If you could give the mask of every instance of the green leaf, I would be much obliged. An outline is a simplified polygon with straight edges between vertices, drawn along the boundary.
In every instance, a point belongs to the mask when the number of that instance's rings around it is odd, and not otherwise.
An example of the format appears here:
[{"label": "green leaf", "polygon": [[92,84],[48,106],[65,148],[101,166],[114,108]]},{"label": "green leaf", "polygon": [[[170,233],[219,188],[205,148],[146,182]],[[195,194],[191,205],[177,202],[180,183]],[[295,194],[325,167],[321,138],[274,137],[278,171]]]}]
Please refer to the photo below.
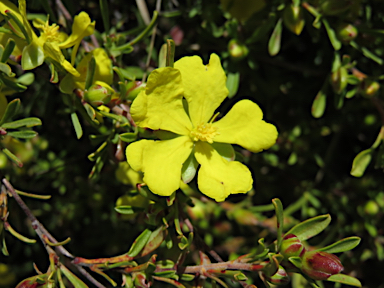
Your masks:
[{"label": "green leaf", "polygon": [[342,45],[340,41],[338,39],[335,32],[330,26],[327,20],[323,18],[322,17],[322,21],[325,27],[328,34],[328,36],[333,47],[336,51],[340,49]]},{"label": "green leaf", "polygon": [[331,220],[331,218],[329,214],[324,214],[326,215],[322,215],[308,219],[296,225],[289,230],[286,234],[293,234],[297,236],[301,241],[306,240],[318,234],[324,230],[329,224]]},{"label": "green leaf", "polygon": [[227,78],[226,85],[229,91],[228,98],[231,98],[236,95],[237,91],[238,91],[240,78],[240,73],[238,72],[234,73],[228,73]]},{"label": "green leaf", "polygon": [[281,46],[282,25],[282,18],[280,18],[277,23],[273,31],[269,40],[268,47],[268,51],[271,56],[274,56],[278,54],[280,50]]},{"label": "green leaf", "polygon": [[130,215],[140,212],[144,210],[143,208],[127,205],[123,205],[115,207],[115,211],[116,211],[121,214]]},{"label": "green leaf", "polygon": [[283,207],[281,202],[280,199],[276,198],[272,200],[272,202],[275,208],[275,210],[277,221],[277,251],[279,251],[282,239],[283,230],[284,218],[283,211]]},{"label": "green leaf", "polygon": [[171,39],[167,39],[167,43],[166,60],[166,67],[173,67],[174,63],[175,49],[175,44],[173,40]]},{"label": "green leaf", "polygon": [[12,71],[11,67],[7,64],[5,63],[1,63],[0,61],[0,72],[3,72],[6,76],[10,77],[14,77],[15,75]]},{"label": "green leaf", "polygon": [[21,105],[20,99],[15,99],[10,102],[9,102],[2,118],[0,121],[0,126],[4,123],[5,123],[11,120],[17,113]]},{"label": "green leaf", "polygon": [[318,118],[322,117],[324,113],[326,105],[326,99],[325,88],[325,84],[320,91],[317,94],[314,100],[312,105],[311,112],[313,117]]},{"label": "green leaf", "polygon": [[19,83],[18,83],[17,79],[13,78],[8,78],[10,77],[3,75],[5,74],[0,74],[0,78],[1,80],[7,88],[9,90],[14,90],[17,92],[22,92],[26,90],[27,88],[27,87]]},{"label": "green leaf", "polygon": [[1,233],[2,241],[2,254],[5,256],[9,256],[9,252],[8,252],[5,240],[5,233]]},{"label": "green leaf", "polygon": [[31,72],[27,72],[29,73],[26,73],[20,76],[17,80],[17,82],[23,85],[27,86],[31,85],[34,81],[35,79],[35,75]]},{"label": "green leaf", "polygon": [[140,257],[146,256],[147,255],[152,252],[159,247],[164,240],[166,235],[166,231],[163,226],[160,226],[159,228],[152,232],[145,246],[137,256]]},{"label": "green leaf", "polygon": [[127,143],[130,143],[136,140],[137,138],[137,133],[131,132],[126,132],[128,133],[123,133],[119,135],[120,140],[121,140]]},{"label": "green leaf", "polygon": [[29,117],[31,118],[26,118],[19,120],[6,123],[2,125],[3,128],[10,129],[16,129],[22,127],[31,127],[35,126],[42,125],[42,123],[40,119],[35,117]]},{"label": "green leaf", "polygon": [[102,18],[104,27],[104,31],[108,32],[110,28],[109,10],[109,5],[107,0],[100,0],[99,2],[101,14],[102,14]]},{"label": "green leaf", "polygon": [[43,64],[44,60],[44,53],[43,49],[34,42],[31,42],[29,45],[25,46],[22,52],[22,56],[21,61],[23,71],[24,70],[30,70],[35,68]]},{"label": "green leaf", "polygon": [[197,168],[199,164],[196,159],[194,155],[194,153],[191,153],[185,162],[183,163],[182,168],[182,180],[184,183],[188,183],[194,178],[196,174]]},{"label": "green leaf", "polygon": [[142,250],[143,249],[150,238],[151,234],[152,236],[152,231],[148,230],[150,229],[145,229],[136,239],[132,245],[130,249],[127,254],[128,256],[132,257],[136,257]]},{"label": "green leaf", "polygon": [[319,251],[324,251],[330,253],[338,253],[347,251],[351,250],[357,246],[360,243],[361,239],[361,238],[356,236],[351,237],[345,238],[323,248],[317,249]]},{"label": "green leaf", "polygon": [[80,139],[82,137],[83,133],[83,131],[77,115],[74,111],[72,114],[71,112],[71,119],[76,133],[77,139]]},{"label": "green leaf", "polygon": [[2,152],[12,161],[19,167],[22,167],[23,165],[23,164],[20,159],[9,150],[5,148],[1,150],[3,151]]},{"label": "green leaf", "polygon": [[88,288],[88,286],[83,282],[74,274],[65,266],[64,265],[60,265],[59,269],[66,277],[71,283],[74,287],[75,288]]},{"label": "green leaf", "polygon": [[38,133],[34,131],[30,130],[20,130],[18,131],[12,131],[7,133],[7,135],[8,135],[15,138],[25,139],[29,139],[34,137],[38,135]]},{"label": "green leaf", "polygon": [[368,165],[370,164],[374,150],[375,149],[370,148],[365,150],[364,150],[357,154],[353,161],[352,166],[350,173],[351,175],[355,177],[362,177]]},{"label": "green leaf", "polygon": [[361,282],[357,279],[351,276],[343,274],[336,274],[331,276],[326,280],[329,281],[336,282],[352,286],[358,287],[362,287]]},{"label": "green leaf", "polygon": [[89,89],[93,82],[96,68],[96,62],[94,57],[92,56],[88,64],[86,78],[85,85],[85,89]]}]

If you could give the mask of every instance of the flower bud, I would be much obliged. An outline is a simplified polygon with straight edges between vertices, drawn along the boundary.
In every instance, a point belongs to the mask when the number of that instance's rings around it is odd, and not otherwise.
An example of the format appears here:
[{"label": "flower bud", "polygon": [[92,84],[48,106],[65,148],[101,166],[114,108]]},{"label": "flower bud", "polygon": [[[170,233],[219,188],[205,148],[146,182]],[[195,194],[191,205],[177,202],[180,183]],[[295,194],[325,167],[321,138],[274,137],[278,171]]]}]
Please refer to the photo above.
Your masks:
[{"label": "flower bud", "polygon": [[380,208],[378,204],[374,200],[370,200],[365,204],[364,208],[364,212],[368,215],[373,216],[377,215],[377,214],[380,210]]},{"label": "flower bud", "polygon": [[287,259],[290,257],[297,256],[302,257],[305,252],[305,248],[303,244],[301,242],[298,237],[293,234],[288,234],[286,235],[285,235],[281,244],[280,251],[281,254]]},{"label": "flower bud", "polygon": [[345,89],[348,83],[348,71],[346,67],[342,66],[332,73],[330,79],[334,92],[339,94],[340,93]]},{"label": "flower bud", "polygon": [[266,280],[272,284],[279,285],[285,285],[289,283],[290,282],[290,278],[285,269],[280,265],[276,273],[270,277],[266,275],[263,272],[263,275],[265,279]]},{"label": "flower bud", "polygon": [[305,23],[305,21],[303,15],[303,11],[301,6],[295,6],[291,4],[285,8],[283,15],[283,18],[284,24],[289,30],[297,35],[300,35],[304,27]]},{"label": "flower bud", "polygon": [[244,58],[248,55],[249,51],[247,47],[243,44],[238,42],[239,41],[235,39],[231,39],[228,45],[228,49],[231,57],[235,60],[239,60]]},{"label": "flower bud", "polygon": [[344,43],[348,43],[357,37],[358,33],[358,32],[357,28],[353,25],[348,23],[341,23],[336,29],[336,34],[338,39]]},{"label": "flower bud", "polygon": [[106,87],[104,87],[98,84],[95,84],[90,87],[84,94],[84,100],[89,103],[95,106],[99,106],[104,104],[108,104],[111,100],[111,94]]},{"label": "flower bud", "polygon": [[339,258],[332,254],[326,252],[320,251],[309,251],[304,254],[302,262],[302,272],[309,276],[311,278],[315,280],[324,280],[328,279],[332,275],[340,273],[344,268]]},{"label": "flower bud", "polygon": [[360,89],[361,95],[367,98],[371,98],[375,96],[378,92],[380,88],[380,84],[377,82],[369,78],[367,78],[363,80],[363,81],[360,85]]}]

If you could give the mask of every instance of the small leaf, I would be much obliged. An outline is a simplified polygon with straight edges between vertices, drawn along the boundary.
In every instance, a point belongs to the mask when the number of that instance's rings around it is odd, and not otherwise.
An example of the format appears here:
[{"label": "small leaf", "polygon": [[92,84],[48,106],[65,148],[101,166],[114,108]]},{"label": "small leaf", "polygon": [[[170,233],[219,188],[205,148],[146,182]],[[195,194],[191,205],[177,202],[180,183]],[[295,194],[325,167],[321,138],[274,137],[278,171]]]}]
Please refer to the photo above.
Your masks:
[{"label": "small leaf", "polygon": [[30,85],[34,82],[35,78],[35,75],[31,72],[27,72],[29,73],[26,73],[20,76],[17,80],[17,82],[23,85],[29,86]]},{"label": "small leaf", "polygon": [[145,246],[137,256],[138,257],[142,257],[147,255],[152,252],[159,247],[165,238],[166,234],[167,234],[167,230],[166,229],[165,231],[163,226],[159,227],[159,228],[152,232]]},{"label": "small leaf", "polygon": [[3,72],[6,76],[10,77],[14,77],[15,75],[12,71],[11,67],[7,64],[5,63],[1,63],[0,61],[0,72]]},{"label": "small leaf", "polygon": [[240,77],[240,73],[238,72],[234,73],[228,73],[227,78],[226,85],[229,91],[228,98],[232,98],[237,92],[239,87]]},{"label": "small leaf", "polygon": [[12,161],[16,164],[19,166],[17,167],[22,167],[23,165],[23,164],[20,159],[9,150],[5,148],[1,150],[3,151],[2,152]]},{"label": "small leaf", "polygon": [[8,222],[4,222],[4,228],[9,232],[15,237],[20,240],[26,243],[32,244],[37,242],[36,241],[35,239],[30,239],[22,235],[13,229]]},{"label": "small leaf", "polygon": [[65,266],[64,265],[60,265],[60,270],[66,277],[71,283],[74,287],[75,288],[88,288],[88,286],[83,282],[74,274]]},{"label": "small leaf", "polygon": [[127,143],[130,143],[136,140],[137,138],[137,133],[131,132],[126,132],[128,133],[123,133],[119,135],[120,140],[121,140]]},{"label": "small leaf", "polygon": [[42,125],[42,123],[40,119],[35,117],[29,117],[31,118],[26,118],[19,120],[11,122],[6,123],[2,125],[3,128],[10,129],[16,129],[22,127],[31,127],[35,126]]},{"label": "small leaf", "polygon": [[72,114],[71,112],[71,119],[76,133],[77,139],[80,139],[82,137],[83,133],[83,131],[77,115],[74,111]]},{"label": "small leaf", "polygon": [[281,46],[281,42],[282,28],[282,18],[280,18],[277,23],[275,27],[269,40],[268,47],[268,51],[271,56],[274,56],[278,54],[280,50]]},{"label": "small leaf", "polygon": [[322,215],[315,217],[311,218],[300,223],[291,228],[286,234],[293,234],[298,237],[300,241],[306,240],[318,234],[324,230],[329,224],[331,220],[331,218],[329,214],[324,214],[326,215]]},{"label": "small leaf", "polygon": [[329,281],[336,282],[352,286],[358,287],[362,287],[361,282],[357,279],[351,276],[343,274],[336,274],[331,276],[326,280]]},{"label": "small leaf", "polygon": [[148,241],[149,240],[152,233],[153,232],[148,229],[146,229],[136,238],[127,254],[128,256],[133,257],[137,256],[142,250],[145,246]]},{"label": "small leaf", "polygon": [[345,238],[323,248],[317,249],[319,251],[324,251],[330,253],[338,253],[347,251],[351,250],[357,246],[360,243],[361,239],[361,238],[356,236],[351,237]]},{"label": "small leaf", "polygon": [[92,56],[88,64],[86,78],[85,85],[85,89],[88,89],[93,83],[96,67],[96,62],[95,57]]},{"label": "small leaf", "polygon": [[123,205],[115,207],[115,211],[116,211],[121,214],[127,215],[131,215],[142,211],[144,210],[143,208],[127,205]]},{"label": "small leaf", "polygon": [[0,233],[2,238],[2,254],[5,256],[9,256],[9,252],[8,252],[5,240],[5,236],[4,233]]},{"label": "small leaf", "polygon": [[7,43],[1,56],[0,62],[6,63],[9,57],[12,53],[16,44],[14,40],[10,38],[9,38]]},{"label": "small leaf", "polygon": [[7,133],[7,135],[11,136],[11,137],[23,139],[28,139],[33,138],[38,135],[38,133],[34,131],[30,130],[20,130],[18,131],[12,131]]},{"label": "small leaf", "polygon": [[360,152],[354,159],[352,165],[352,167],[350,173],[352,176],[359,177],[363,176],[364,173],[368,165],[370,164],[374,150],[375,149],[370,148]]},{"label": "small leaf", "polygon": [[328,34],[328,36],[333,47],[336,51],[340,49],[342,45],[340,41],[338,39],[335,32],[330,26],[327,20],[323,18],[322,17],[322,21],[325,27]]},{"label": "small leaf", "polygon": [[21,105],[20,99],[15,99],[10,102],[9,102],[2,118],[0,121],[0,126],[4,123],[5,123],[11,120],[17,113]]},{"label": "small leaf", "polygon": [[326,105],[326,99],[325,88],[325,84],[317,94],[314,100],[312,105],[311,112],[313,117],[318,118],[322,117],[324,113]]},{"label": "small leaf", "polygon": [[281,202],[280,199],[276,198],[272,200],[272,202],[275,208],[275,210],[277,221],[277,251],[279,251],[282,239],[283,230],[284,218],[283,211],[283,207]]}]

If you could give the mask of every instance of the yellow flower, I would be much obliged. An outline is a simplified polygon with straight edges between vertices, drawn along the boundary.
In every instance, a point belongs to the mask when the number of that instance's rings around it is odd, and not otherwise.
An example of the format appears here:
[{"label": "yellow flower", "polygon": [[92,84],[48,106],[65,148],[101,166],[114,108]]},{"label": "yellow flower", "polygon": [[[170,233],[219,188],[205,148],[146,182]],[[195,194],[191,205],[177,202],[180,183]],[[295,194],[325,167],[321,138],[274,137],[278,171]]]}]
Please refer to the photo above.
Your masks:
[{"label": "yellow flower", "polygon": [[182,58],[174,64],[174,68],[166,67],[154,70],[149,77],[146,89],[141,92],[134,101],[131,108],[131,115],[138,126],[152,129],[169,131],[174,136],[160,141],[148,140],[141,140],[128,145],[126,152],[128,162],[133,169],[144,173],[144,181],[153,193],[163,196],[169,196],[180,187],[181,178],[189,169],[193,171],[195,161],[201,165],[198,175],[198,185],[201,192],[217,201],[224,201],[230,194],[245,193],[251,189],[253,181],[249,169],[244,165],[228,157],[224,158],[222,151],[233,151],[231,144],[237,144],[253,152],[259,152],[270,147],[275,143],[277,136],[276,127],[262,120],[263,114],[258,105],[248,100],[242,100],[235,104],[225,117],[216,122],[212,118],[213,114],[228,94],[226,86],[226,77],[221,65],[219,57],[212,53],[208,66],[203,65],[201,58],[196,56]]}]

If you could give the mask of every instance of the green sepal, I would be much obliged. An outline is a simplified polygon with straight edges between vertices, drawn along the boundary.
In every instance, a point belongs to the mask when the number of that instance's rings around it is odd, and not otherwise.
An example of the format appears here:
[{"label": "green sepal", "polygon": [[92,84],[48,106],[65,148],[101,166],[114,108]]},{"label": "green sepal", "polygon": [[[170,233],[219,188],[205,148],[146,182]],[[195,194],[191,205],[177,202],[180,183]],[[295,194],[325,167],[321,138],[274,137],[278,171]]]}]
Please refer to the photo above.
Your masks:
[{"label": "green sepal", "polygon": [[22,52],[21,64],[23,70],[30,70],[35,68],[43,64],[45,56],[44,53],[43,49],[34,42],[31,42],[30,44],[25,47],[24,48]]},{"label": "green sepal", "polygon": [[288,259],[296,268],[301,269],[302,265],[302,259],[300,257],[296,256],[292,257],[289,257]]},{"label": "green sepal", "polygon": [[28,117],[30,118],[25,118],[23,119],[5,123],[2,126],[3,128],[8,129],[16,129],[22,127],[31,127],[35,126],[42,125],[42,123],[40,119],[35,117]]},{"label": "green sepal", "polygon": [[331,220],[331,216],[329,214],[325,214],[308,219],[296,225],[289,230],[286,234],[293,234],[298,237],[300,241],[303,241],[308,239],[318,234],[324,230],[329,224]]},{"label": "green sepal", "polygon": [[136,238],[127,254],[128,256],[132,257],[136,257],[143,249],[149,240],[152,233],[153,232],[148,229],[146,229]]},{"label": "green sepal", "polygon": [[348,251],[353,249],[354,248],[360,243],[361,239],[361,238],[356,236],[352,236],[352,237],[345,238],[323,248],[317,249],[317,251],[322,251],[330,253],[338,253]]},{"label": "green sepal", "polygon": [[183,163],[182,168],[182,172],[181,177],[182,175],[182,180],[184,183],[188,183],[195,177],[198,166],[199,165],[194,155],[194,153],[191,153],[185,162]]},{"label": "green sepal", "polygon": [[326,280],[328,281],[337,282],[339,283],[357,287],[362,287],[361,282],[357,279],[351,276],[343,274],[336,274],[331,276]]},{"label": "green sepal", "polygon": [[240,73],[238,72],[234,73],[228,73],[227,77],[226,86],[227,87],[229,91],[228,98],[231,98],[236,95],[239,87],[240,79]]}]

